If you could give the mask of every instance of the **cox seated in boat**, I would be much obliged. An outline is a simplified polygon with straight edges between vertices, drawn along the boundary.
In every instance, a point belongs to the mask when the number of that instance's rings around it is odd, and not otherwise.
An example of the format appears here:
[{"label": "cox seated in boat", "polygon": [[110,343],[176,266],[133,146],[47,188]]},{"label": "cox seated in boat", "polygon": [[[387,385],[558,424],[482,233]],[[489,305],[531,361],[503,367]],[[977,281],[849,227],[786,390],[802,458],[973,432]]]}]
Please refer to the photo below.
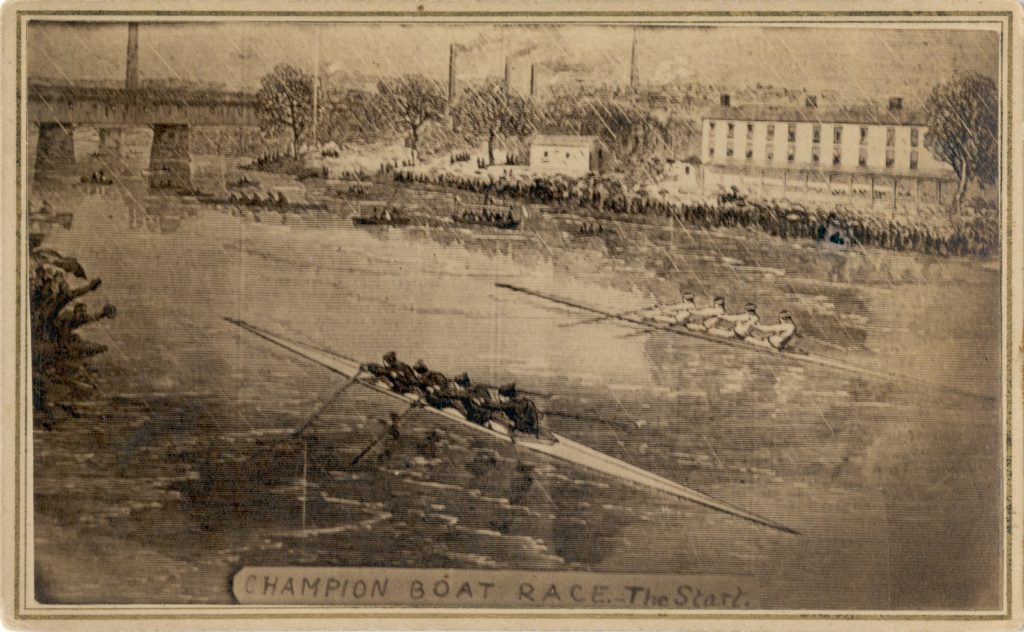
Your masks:
[{"label": "cox seated in boat", "polygon": [[712,305],[708,307],[695,309],[684,319],[679,324],[684,326],[691,331],[701,332],[706,331],[707,327],[705,323],[709,320],[725,314],[725,298],[721,296],[717,296],[713,298]]},{"label": "cox seated in boat", "polygon": [[759,320],[755,304],[747,303],[742,313],[734,314],[724,314],[707,319],[704,324],[707,334],[723,338],[736,338],[745,339],[750,333],[753,327],[758,324]]},{"label": "cox seated in boat", "polygon": [[789,311],[782,311],[779,316],[779,324],[764,324],[758,323],[752,326],[748,335],[743,339],[747,342],[756,345],[783,351],[797,334],[796,326]]}]

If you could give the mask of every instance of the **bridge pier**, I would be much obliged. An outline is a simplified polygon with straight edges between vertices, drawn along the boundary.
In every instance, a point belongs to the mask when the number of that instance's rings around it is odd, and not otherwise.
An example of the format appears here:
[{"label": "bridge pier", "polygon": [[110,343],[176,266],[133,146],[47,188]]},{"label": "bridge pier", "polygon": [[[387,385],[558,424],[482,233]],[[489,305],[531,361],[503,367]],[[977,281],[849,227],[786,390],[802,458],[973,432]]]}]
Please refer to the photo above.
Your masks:
[{"label": "bridge pier", "polygon": [[192,188],[192,172],[190,130],[189,125],[181,124],[153,124],[152,146],[150,156],[150,187],[155,188],[167,188],[188,189]]},{"label": "bridge pier", "polygon": [[36,170],[68,166],[75,164],[75,157],[73,131],[72,123],[48,122],[40,122],[39,127],[35,164]]}]

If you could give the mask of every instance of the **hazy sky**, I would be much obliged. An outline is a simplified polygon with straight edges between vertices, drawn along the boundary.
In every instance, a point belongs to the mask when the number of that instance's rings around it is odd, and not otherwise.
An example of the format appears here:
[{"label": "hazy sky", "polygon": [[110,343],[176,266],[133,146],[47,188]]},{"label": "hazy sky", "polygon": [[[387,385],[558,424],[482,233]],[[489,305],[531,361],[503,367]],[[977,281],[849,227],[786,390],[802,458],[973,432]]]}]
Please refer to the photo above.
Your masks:
[{"label": "hazy sky", "polygon": [[[633,27],[608,26],[377,25],[220,22],[140,25],[140,73],[143,79],[177,77],[190,80],[221,83],[232,89],[252,89],[275,64],[285,62],[313,71],[318,51],[321,68],[368,79],[416,71],[446,84],[449,44],[460,44],[459,77],[470,81],[503,74],[505,57],[512,59],[513,82],[526,91],[531,63],[538,64],[541,85],[567,72],[593,83],[628,84]],[[645,27],[636,30],[641,83],[694,81],[733,86],[765,84],[818,91],[835,90],[852,97],[880,97],[903,94],[912,104],[955,71],[977,71],[996,78],[998,70],[998,32],[973,30],[764,27],[693,27]],[[124,80],[127,31],[125,24],[83,25],[35,22],[29,26],[27,40],[28,76],[60,79]]]}]

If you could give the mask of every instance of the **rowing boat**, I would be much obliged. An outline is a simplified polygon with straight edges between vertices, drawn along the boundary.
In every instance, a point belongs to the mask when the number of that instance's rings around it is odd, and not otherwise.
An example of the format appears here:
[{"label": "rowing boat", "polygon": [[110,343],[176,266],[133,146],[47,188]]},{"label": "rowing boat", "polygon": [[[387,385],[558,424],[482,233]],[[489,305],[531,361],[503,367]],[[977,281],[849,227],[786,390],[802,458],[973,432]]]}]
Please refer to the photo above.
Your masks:
[{"label": "rowing boat", "polygon": [[[796,534],[794,530],[745,510],[593,449],[553,432],[544,432],[538,437],[508,431],[498,426],[484,426],[471,421],[452,408],[439,409],[423,405],[424,410],[500,441],[621,480],[643,486],[784,532]],[[412,405],[420,405],[419,395],[396,393],[372,377],[361,378],[361,363],[349,357],[276,334],[236,319],[225,318],[230,322],[253,334],[331,370],[367,388]]]},{"label": "rowing boat", "polygon": [[524,294],[604,317],[642,327],[646,331],[661,331],[734,347],[745,350],[852,372],[887,380],[897,380],[931,388],[954,391],[960,394],[981,399],[992,399],[992,397],[921,379],[899,373],[875,370],[839,360],[818,356],[802,350],[786,349],[781,350],[773,348],[751,344],[738,339],[717,337],[701,332],[634,316],[639,310],[623,313],[616,313],[590,304],[505,283],[495,283],[496,287]]}]

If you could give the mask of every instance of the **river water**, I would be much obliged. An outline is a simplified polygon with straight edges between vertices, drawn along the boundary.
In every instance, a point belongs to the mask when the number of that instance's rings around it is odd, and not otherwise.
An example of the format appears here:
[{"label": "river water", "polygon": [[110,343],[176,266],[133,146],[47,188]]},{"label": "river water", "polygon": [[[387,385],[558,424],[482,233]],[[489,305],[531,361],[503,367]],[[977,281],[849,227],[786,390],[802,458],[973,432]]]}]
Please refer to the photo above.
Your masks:
[{"label": "river water", "polygon": [[[50,235],[49,246],[78,257],[90,275],[104,280],[89,304],[114,303],[119,316],[83,329],[82,336],[110,347],[95,360],[97,396],[77,405],[82,416],[51,431],[35,431],[36,598],[61,603],[232,602],[228,578],[243,565],[352,565],[738,574],[755,578],[767,608],[995,608],[1000,604],[1001,472],[999,271],[997,261],[949,259],[876,250],[849,252],[742,231],[695,232],[679,226],[610,225],[615,235],[576,237],[572,217],[532,214],[519,232],[473,231],[441,225],[366,230],[326,214],[246,217],[174,197],[146,198],[150,220],[142,221],[122,194],[63,184],[36,185],[75,212],[73,227]],[[400,439],[385,439],[354,467],[349,463],[383,429],[380,419],[401,405],[357,387],[333,397],[343,378],[239,330],[222,318],[234,318],[369,361],[392,349],[409,362],[421,357],[437,370],[552,394],[540,407],[644,424],[637,429],[548,417],[545,425],[566,436],[796,529],[801,535],[786,534],[506,446],[418,411],[402,421]],[[752,299],[766,320],[789,308],[805,336],[799,344],[814,353],[944,386],[926,386],[798,363],[665,333],[644,334],[607,322],[567,326],[588,316],[494,287],[499,280],[620,310],[678,299],[682,290],[726,295],[734,308]],[[444,210],[451,196],[382,187],[373,195]],[[307,441],[289,435],[325,404]]]}]

